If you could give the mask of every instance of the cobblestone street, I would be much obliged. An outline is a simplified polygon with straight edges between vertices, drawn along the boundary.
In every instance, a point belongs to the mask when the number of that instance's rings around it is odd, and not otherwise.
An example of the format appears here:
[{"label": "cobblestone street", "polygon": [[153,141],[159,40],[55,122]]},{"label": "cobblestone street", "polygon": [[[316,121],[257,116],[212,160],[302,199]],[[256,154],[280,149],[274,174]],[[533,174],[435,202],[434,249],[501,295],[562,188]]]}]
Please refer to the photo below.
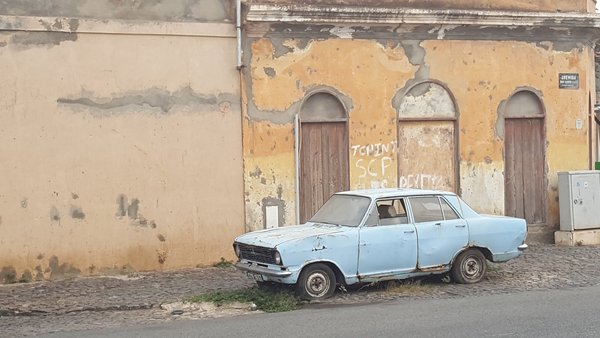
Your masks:
[{"label": "cobblestone street", "polygon": [[[52,282],[40,282],[24,284],[0,285],[0,336],[9,337],[40,334],[49,332],[79,330],[100,327],[154,323],[193,317],[182,315],[176,316],[161,308],[161,304],[177,302],[205,292],[250,287],[255,283],[233,268],[200,268],[173,272],[140,273],[127,276],[82,278]],[[436,282],[423,282],[421,286],[414,288],[365,287],[356,291],[338,292],[333,298],[317,305],[353,304],[401,299],[467,297],[486,294],[511,293],[539,289],[573,288],[600,284],[600,247],[560,247],[539,244],[533,245],[518,259],[502,264],[490,264],[487,278],[480,283],[472,285]]]}]

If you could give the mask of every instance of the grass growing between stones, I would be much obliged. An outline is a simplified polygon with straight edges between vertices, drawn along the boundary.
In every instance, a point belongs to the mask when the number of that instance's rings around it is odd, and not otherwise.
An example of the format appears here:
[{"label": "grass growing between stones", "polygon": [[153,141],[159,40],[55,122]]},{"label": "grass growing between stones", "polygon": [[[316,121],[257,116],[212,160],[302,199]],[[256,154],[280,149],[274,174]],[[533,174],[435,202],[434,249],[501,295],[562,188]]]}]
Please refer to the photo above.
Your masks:
[{"label": "grass growing between stones", "polygon": [[423,284],[421,280],[415,280],[407,279],[409,280],[395,281],[390,281],[386,283],[384,288],[385,292],[392,294],[397,294],[395,295],[404,294],[408,295],[421,294],[427,292],[430,288],[430,286],[426,284]]},{"label": "grass growing between stones", "polygon": [[282,312],[295,310],[300,307],[301,301],[293,295],[290,291],[284,290],[273,291],[261,289],[255,287],[251,288],[229,291],[221,291],[213,292],[192,297],[189,301],[194,303],[199,302],[211,302],[218,306],[229,303],[239,302],[242,303],[254,303],[258,309],[267,312]]}]

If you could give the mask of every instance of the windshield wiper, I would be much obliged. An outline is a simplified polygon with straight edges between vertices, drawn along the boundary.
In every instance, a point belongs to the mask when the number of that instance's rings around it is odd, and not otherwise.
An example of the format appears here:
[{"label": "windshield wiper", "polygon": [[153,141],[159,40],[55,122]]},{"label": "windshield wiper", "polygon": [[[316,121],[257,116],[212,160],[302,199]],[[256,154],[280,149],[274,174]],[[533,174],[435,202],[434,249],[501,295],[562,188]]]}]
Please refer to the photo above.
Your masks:
[{"label": "windshield wiper", "polygon": [[333,225],[339,227],[342,225],[334,223],[333,223],[322,221],[315,221],[314,223],[318,224],[327,225]]}]

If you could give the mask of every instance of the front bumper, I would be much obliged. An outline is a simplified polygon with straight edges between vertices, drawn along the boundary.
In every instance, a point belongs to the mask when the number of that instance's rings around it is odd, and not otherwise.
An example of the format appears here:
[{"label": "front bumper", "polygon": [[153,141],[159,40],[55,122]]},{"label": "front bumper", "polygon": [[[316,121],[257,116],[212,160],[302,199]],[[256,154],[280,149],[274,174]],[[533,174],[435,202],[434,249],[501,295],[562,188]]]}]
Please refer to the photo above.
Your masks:
[{"label": "front bumper", "polygon": [[282,271],[284,270],[279,271],[267,268],[256,264],[251,262],[237,262],[235,265],[236,268],[242,271],[261,275],[273,278],[284,278],[288,277],[292,275],[292,271]]},{"label": "front bumper", "polygon": [[528,245],[524,243],[523,244],[517,247],[517,248],[519,251],[523,251],[527,249],[528,247]]}]

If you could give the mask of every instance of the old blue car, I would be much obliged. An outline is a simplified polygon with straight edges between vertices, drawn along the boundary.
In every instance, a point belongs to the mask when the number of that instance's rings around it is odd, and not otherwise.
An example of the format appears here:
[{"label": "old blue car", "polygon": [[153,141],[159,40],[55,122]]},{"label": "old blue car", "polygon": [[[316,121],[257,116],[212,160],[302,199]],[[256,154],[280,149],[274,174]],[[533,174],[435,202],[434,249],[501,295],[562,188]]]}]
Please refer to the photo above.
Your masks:
[{"label": "old blue car", "polygon": [[456,283],[475,283],[480,281],[486,272],[486,259],[493,262],[504,262],[517,257],[528,247],[525,243],[527,228],[525,220],[511,217],[479,215],[454,193],[438,191],[393,188],[351,191],[336,193],[327,201],[307,223],[297,226],[290,226],[247,233],[236,238],[233,246],[238,259],[236,267],[254,277],[259,284],[275,282],[294,285],[299,296],[306,299],[325,299],[333,294],[337,285],[348,285],[359,283],[409,278],[433,274],[449,274]]}]

